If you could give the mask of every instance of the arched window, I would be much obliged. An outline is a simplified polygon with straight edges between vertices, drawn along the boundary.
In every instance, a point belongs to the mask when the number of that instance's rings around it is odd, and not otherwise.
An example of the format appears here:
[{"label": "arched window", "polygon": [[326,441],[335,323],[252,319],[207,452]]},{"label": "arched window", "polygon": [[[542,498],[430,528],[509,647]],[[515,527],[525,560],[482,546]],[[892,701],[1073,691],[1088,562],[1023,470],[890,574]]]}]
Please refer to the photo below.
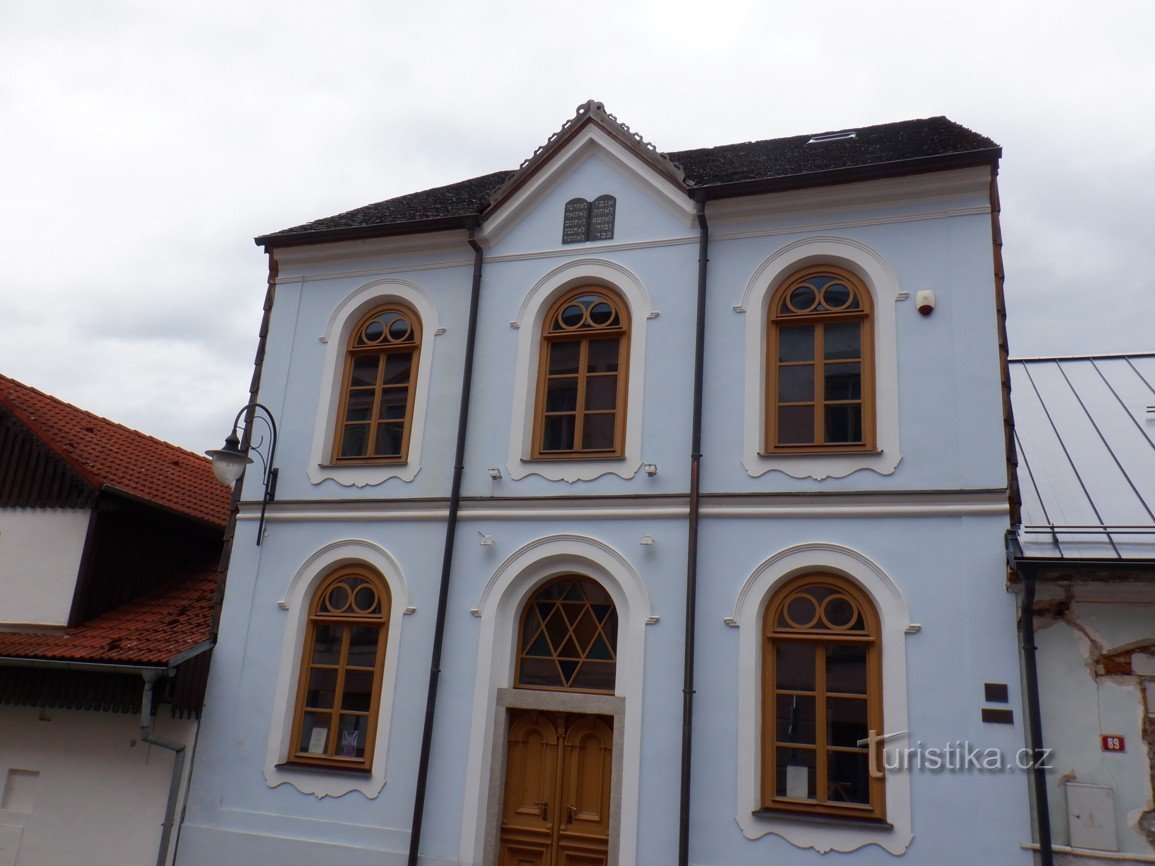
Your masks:
[{"label": "arched window", "polygon": [[371,769],[392,598],[386,583],[376,572],[361,566],[343,566],[322,582],[313,597],[300,672],[289,762]]},{"label": "arched window", "polygon": [[770,599],[764,618],[762,729],[762,804],[765,809],[875,818],[884,818],[884,793],[880,759],[873,773],[866,739],[873,733],[883,733],[880,634],[877,613],[866,595],[848,579],[828,574],[808,574],[790,580]]},{"label": "arched window", "polygon": [[630,322],[626,306],[616,294],[601,287],[588,286],[567,292],[552,306],[545,319],[541,345],[535,419],[533,456],[539,458],[562,457],[609,457],[622,455],[625,431]]},{"label": "arched window", "polygon": [[333,457],[334,461],[367,460],[403,462],[407,456],[413,408],[421,334],[419,318],[413,311],[401,305],[395,304],[375,309],[359,321],[351,334],[347,351]]},{"label": "arched window", "polygon": [[851,272],[830,266],[816,266],[792,274],[774,294],[770,300],[767,350],[766,451],[861,451],[874,449],[875,425],[871,312],[871,294]]},{"label": "arched window", "polygon": [[614,693],[616,681],[617,638],[617,612],[611,597],[599,583],[587,577],[569,575],[548,582],[537,591],[526,605],[519,630],[515,685],[521,688]]}]

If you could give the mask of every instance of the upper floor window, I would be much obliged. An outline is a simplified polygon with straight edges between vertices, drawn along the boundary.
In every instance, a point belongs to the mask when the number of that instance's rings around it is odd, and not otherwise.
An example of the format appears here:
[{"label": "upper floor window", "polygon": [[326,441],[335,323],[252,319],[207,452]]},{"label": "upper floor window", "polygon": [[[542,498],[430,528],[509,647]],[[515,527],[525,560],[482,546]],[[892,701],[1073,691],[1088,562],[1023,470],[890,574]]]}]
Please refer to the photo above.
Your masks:
[{"label": "upper floor window", "polygon": [[367,770],[371,768],[379,708],[391,603],[389,587],[372,569],[351,565],[338,569],[317,588],[312,601],[300,672],[289,760],[294,763],[347,767]]},{"label": "upper floor window", "polygon": [[569,575],[549,582],[539,589],[526,605],[519,631],[516,682],[516,687],[587,692],[615,692],[618,618],[615,605],[605,588],[591,578]]},{"label": "upper floor window", "polygon": [[767,809],[880,819],[884,817],[884,783],[880,772],[871,772],[866,737],[882,731],[882,701],[880,629],[876,611],[866,595],[847,579],[827,574],[807,574],[790,581],[774,595],[767,606],[763,625],[762,806]]},{"label": "upper floor window", "polygon": [[402,462],[406,460],[411,430],[421,333],[419,317],[411,310],[399,304],[376,308],[358,322],[349,338],[334,447],[334,461],[369,460]]},{"label": "upper floor window", "polygon": [[623,454],[626,420],[630,321],[626,306],[617,295],[601,287],[588,286],[567,292],[551,308],[544,320],[536,403],[533,457],[615,457]]},{"label": "upper floor window", "polygon": [[773,295],[769,308],[767,359],[766,452],[873,450],[875,422],[871,295],[856,277],[844,269],[818,265],[792,274]]}]

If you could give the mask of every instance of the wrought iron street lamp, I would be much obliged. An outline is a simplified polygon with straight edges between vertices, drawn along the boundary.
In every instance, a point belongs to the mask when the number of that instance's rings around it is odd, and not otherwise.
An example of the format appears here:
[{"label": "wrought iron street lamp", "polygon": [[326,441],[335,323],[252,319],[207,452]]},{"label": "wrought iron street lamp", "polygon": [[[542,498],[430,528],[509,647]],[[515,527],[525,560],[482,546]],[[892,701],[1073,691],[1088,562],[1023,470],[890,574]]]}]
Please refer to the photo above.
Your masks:
[{"label": "wrought iron street lamp", "polygon": [[[276,423],[270,410],[261,403],[252,402],[241,408],[236,417],[231,432],[226,438],[222,448],[204,452],[212,459],[212,468],[215,476],[222,484],[233,485],[242,477],[248,465],[254,462],[248,452],[255,453],[262,463],[264,491],[256,540],[258,547],[262,540],[267,504],[275,499],[278,470],[274,465],[277,437]],[[263,423],[268,432],[268,439],[262,434],[254,441],[253,426],[258,421]]]}]

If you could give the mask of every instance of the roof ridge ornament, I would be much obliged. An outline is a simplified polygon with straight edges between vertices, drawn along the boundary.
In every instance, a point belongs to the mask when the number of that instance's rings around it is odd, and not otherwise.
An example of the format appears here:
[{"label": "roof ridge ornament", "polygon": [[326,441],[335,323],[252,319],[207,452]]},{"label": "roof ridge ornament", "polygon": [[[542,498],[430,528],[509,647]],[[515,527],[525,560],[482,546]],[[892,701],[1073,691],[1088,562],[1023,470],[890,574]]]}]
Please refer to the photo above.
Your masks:
[{"label": "roof ridge ornament", "polygon": [[570,118],[527,158],[523,161],[515,172],[491,194],[487,211],[495,207],[525,182],[526,178],[567,142],[585,124],[595,122],[613,134],[661,173],[681,186],[686,185],[684,172],[681,165],[670,159],[642,136],[605,109],[604,103],[591,99],[577,106],[574,115]]}]

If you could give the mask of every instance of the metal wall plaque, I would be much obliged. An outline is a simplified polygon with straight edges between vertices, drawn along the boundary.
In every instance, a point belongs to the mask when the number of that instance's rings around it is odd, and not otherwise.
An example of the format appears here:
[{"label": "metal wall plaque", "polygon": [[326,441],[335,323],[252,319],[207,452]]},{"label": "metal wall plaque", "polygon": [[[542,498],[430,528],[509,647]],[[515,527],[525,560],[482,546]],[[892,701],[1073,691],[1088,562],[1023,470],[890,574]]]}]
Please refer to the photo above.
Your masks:
[{"label": "metal wall plaque", "polygon": [[590,240],[613,240],[616,208],[616,198],[608,194],[600,196],[593,201],[590,210]]},{"label": "metal wall plaque", "polygon": [[613,240],[616,209],[616,198],[608,193],[597,198],[591,203],[583,198],[575,198],[566,202],[564,210],[562,240],[563,244],[579,243],[595,240]]},{"label": "metal wall plaque", "polygon": [[590,204],[585,198],[575,198],[568,201],[565,205],[563,220],[562,244],[586,242],[589,238]]}]

